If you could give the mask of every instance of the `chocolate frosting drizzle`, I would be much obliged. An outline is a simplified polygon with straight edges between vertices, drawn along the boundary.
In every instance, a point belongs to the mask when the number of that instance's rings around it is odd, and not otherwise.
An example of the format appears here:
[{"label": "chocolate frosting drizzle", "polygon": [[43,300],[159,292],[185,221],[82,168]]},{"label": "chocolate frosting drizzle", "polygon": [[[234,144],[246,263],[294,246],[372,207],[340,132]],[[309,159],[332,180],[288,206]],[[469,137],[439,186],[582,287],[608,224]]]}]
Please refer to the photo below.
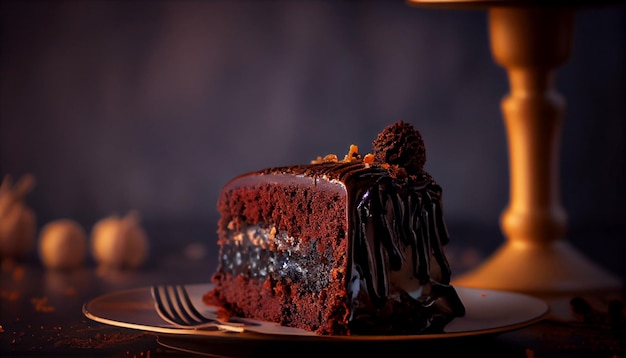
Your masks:
[{"label": "chocolate frosting drizzle", "polygon": [[[353,229],[353,279],[365,280],[367,288],[375,302],[382,303],[387,299],[391,290],[390,278],[384,273],[401,270],[406,261],[412,261],[412,273],[422,285],[430,284],[431,274],[430,253],[434,258],[441,277],[432,278],[441,283],[449,283],[451,271],[443,252],[442,246],[448,242],[448,233],[441,214],[440,191],[438,186],[425,180],[415,185],[413,190],[407,190],[388,177],[382,177],[375,185],[368,189],[357,188],[354,195],[356,211],[352,221]],[[410,248],[411,258],[405,257],[406,247]]]},{"label": "chocolate frosting drizzle", "polygon": [[[371,319],[369,312],[373,309],[378,312],[385,312],[385,306],[391,300],[415,308],[408,311],[416,315],[413,319],[416,323],[413,328],[407,327],[407,333],[418,327],[420,331],[437,331],[453,318],[464,313],[464,308],[454,290],[449,284],[451,271],[442,247],[449,242],[449,238],[442,212],[440,187],[425,174],[419,181],[407,180],[411,183],[400,183],[388,176],[381,177],[372,187],[355,186],[351,191],[356,209],[351,220],[352,230],[351,253],[352,257],[351,282],[348,287],[356,290],[349,295],[355,299],[351,302],[354,325],[359,326],[358,320],[364,320],[367,327]],[[394,282],[390,273],[401,271],[405,265],[409,265],[413,275],[419,282],[419,293],[410,293],[402,282]],[[377,326],[386,327],[378,321]]]}]

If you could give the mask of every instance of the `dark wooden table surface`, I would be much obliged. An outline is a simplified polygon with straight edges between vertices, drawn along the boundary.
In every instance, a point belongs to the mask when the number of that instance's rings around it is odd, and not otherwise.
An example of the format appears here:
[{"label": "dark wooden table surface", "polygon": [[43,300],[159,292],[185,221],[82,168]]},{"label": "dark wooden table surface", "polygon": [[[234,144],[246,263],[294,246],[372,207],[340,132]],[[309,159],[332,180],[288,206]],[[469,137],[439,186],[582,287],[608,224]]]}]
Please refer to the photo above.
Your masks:
[{"label": "dark wooden table surface", "polygon": [[[153,333],[111,326],[90,320],[82,314],[83,303],[106,293],[157,284],[176,283],[207,283],[213,268],[207,255],[196,255],[191,252],[205,252],[202,246],[194,246],[172,250],[174,246],[160,248],[159,260],[153,260],[139,270],[105,274],[89,264],[78,270],[70,272],[55,272],[44,269],[36,259],[15,262],[4,259],[0,269],[0,356],[36,356],[177,357],[194,354],[178,349],[182,347],[205,356],[239,356],[243,357],[292,354],[292,349],[312,355],[346,355],[351,356],[387,352],[384,356],[405,356],[409,354],[421,357],[461,356],[540,357],[626,357],[626,321],[622,292],[605,295],[580,296],[586,301],[574,301],[574,306],[581,314],[571,316],[576,318],[566,322],[553,320],[549,317],[539,323],[513,331],[498,334],[428,341],[423,340],[404,342],[318,342],[247,340],[242,342],[235,339],[208,342],[196,337],[157,336]],[[566,297],[560,301],[567,310],[573,297]],[[585,302],[593,303],[590,310],[585,311]]]}]

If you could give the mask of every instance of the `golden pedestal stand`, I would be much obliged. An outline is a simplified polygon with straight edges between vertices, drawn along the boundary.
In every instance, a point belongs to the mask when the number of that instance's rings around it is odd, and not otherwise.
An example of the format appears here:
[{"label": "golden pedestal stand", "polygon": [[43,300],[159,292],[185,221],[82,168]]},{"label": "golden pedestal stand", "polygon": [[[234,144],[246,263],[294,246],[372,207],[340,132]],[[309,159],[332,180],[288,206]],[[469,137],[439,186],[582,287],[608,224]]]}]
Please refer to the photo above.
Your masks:
[{"label": "golden pedestal stand", "polygon": [[530,1],[408,0],[411,5],[446,7],[484,7],[488,9],[491,49],[495,61],[507,70],[511,92],[502,100],[502,109],[506,126],[510,165],[510,200],[500,219],[501,228],[506,237],[505,243],[475,270],[455,278],[452,283],[459,286],[507,290],[549,296],[582,292],[615,291],[622,289],[622,282],[580,253],[564,239],[567,226],[567,216],[560,203],[558,170],[560,133],[565,105],[565,101],[555,88],[556,69],[568,60],[573,34],[575,8],[526,6]]}]

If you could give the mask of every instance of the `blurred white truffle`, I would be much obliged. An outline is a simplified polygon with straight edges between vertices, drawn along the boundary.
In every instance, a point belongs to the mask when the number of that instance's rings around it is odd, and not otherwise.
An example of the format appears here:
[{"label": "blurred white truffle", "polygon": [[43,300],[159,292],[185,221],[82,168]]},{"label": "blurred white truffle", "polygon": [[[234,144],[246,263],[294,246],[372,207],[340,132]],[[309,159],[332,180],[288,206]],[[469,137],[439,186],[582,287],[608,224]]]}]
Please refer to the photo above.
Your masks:
[{"label": "blurred white truffle", "polygon": [[19,259],[24,257],[34,248],[36,232],[36,218],[34,212],[26,206],[23,199],[26,194],[31,191],[35,184],[35,178],[31,175],[26,175],[22,177],[13,185],[11,175],[5,175],[0,186],[0,257],[5,258],[12,258]]},{"label": "blurred white truffle", "polygon": [[139,221],[139,214],[135,211],[131,211],[125,217],[112,216],[102,219],[94,225],[91,236],[91,250],[93,258],[101,269],[134,269],[140,266],[147,258],[149,245],[147,236]]},{"label": "blurred white truffle", "polygon": [[85,231],[81,225],[74,221],[69,219],[60,219],[47,223],[41,230],[39,242],[39,256],[45,268],[56,270],[71,270],[81,267],[85,261],[87,250],[87,240]]}]

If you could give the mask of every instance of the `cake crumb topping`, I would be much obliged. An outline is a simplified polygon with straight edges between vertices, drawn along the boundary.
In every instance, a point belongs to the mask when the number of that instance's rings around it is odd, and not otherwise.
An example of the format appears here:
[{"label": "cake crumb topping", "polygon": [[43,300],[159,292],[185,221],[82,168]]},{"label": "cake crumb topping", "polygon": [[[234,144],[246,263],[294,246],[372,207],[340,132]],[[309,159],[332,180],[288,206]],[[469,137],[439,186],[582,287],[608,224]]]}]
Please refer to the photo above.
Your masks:
[{"label": "cake crumb topping", "polygon": [[358,146],[351,144],[349,148],[349,150],[348,154],[344,157],[343,162],[350,162],[354,160],[360,159],[360,156],[358,152]]},{"label": "cake crumb topping", "polygon": [[331,162],[336,163],[338,162],[338,158],[336,154],[329,154],[323,157],[319,156],[314,160],[310,162],[312,163],[310,164],[317,164]]},{"label": "cake crumb topping", "polygon": [[[341,163],[348,163],[357,160],[362,159],[358,151],[358,145],[351,144],[348,152],[340,162],[336,154],[329,154],[323,157],[319,156],[314,160],[311,161],[311,164],[319,164],[328,162]],[[373,163],[373,158],[372,161]]]}]

